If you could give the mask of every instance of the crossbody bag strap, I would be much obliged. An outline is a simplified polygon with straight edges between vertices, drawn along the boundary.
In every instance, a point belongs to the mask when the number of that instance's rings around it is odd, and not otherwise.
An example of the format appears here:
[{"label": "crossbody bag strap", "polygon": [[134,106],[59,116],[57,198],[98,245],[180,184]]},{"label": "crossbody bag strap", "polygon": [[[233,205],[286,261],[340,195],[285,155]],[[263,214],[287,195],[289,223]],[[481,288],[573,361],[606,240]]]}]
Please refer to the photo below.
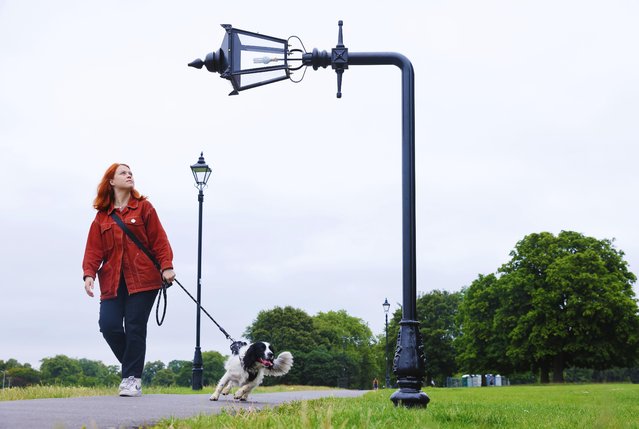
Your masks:
[{"label": "crossbody bag strap", "polygon": [[[111,217],[133,242],[137,245],[139,249],[143,251],[161,273],[161,266],[157,260],[138,238],[126,225],[122,219],[114,212],[112,212]],[[162,278],[162,285],[161,290],[158,295],[158,299],[156,307],[156,321],[159,327],[161,326],[165,318],[167,305],[167,297],[166,292],[167,284]],[[159,313],[160,302],[162,299],[162,295],[164,298],[163,314],[160,320]]]},{"label": "crossbody bag strap", "polygon": [[110,215],[115,221],[127,235],[147,256],[151,260],[158,270],[161,270],[161,267],[159,263],[155,258],[139,239],[125,224],[121,218],[114,212]]}]

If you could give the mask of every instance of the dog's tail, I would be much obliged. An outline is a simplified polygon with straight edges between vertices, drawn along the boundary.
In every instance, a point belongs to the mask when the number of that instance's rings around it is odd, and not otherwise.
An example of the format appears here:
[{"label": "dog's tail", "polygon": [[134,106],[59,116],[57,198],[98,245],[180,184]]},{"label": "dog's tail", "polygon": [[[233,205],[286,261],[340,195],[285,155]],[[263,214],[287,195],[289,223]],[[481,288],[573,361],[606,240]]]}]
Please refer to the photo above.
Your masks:
[{"label": "dog's tail", "polygon": [[293,365],[293,355],[289,352],[285,351],[285,352],[280,353],[273,363],[273,366],[269,368],[265,371],[265,375],[270,376],[282,376],[288,373]]}]

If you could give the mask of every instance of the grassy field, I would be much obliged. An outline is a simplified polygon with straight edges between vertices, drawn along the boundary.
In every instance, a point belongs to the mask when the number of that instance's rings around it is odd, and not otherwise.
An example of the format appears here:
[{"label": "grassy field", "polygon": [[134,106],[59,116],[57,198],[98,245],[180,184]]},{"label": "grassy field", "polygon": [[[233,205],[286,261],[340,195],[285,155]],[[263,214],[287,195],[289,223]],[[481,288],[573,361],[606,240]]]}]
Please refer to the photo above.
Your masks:
[{"label": "grassy field", "polygon": [[[542,428],[639,428],[639,384],[592,384],[582,385],[569,384],[563,385],[529,386],[515,386],[498,388],[430,388],[425,390],[432,400],[426,409],[409,409],[394,406],[389,398],[393,390],[383,390],[367,393],[363,397],[354,399],[325,399],[290,403],[276,408],[259,411],[232,410],[217,416],[200,416],[184,420],[163,420],[155,428],[161,429],[212,428],[279,428],[296,429],[319,428]],[[45,387],[32,387],[27,389],[5,389],[0,395],[1,400],[98,395],[114,395],[114,389],[100,389]],[[162,393],[186,394],[209,392],[210,390],[195,392],[188,388],[145,388],[145,394]],[[306,386],[260,387],[255,393],[309,388]]]},{"label": "grassy field", "polygon": [[[48,398],[61,398],[91,396],[108,396],[117,394],[117,387],[102,387],[98,388],[78,387],[44,386],[30,386],[25,388],[10,388],[0,390],[0,401],[22,400]],[[145,387],[143,389],[144,394],[201,394],[206,393],[211,394],[216,386],[205,386],[201,391],[195,391],[188,387]],[[294,386],[278,385],[280,386],[263,387],[259,387],[253,391],[253,393],[274,392],[278,392],[300,390],[325,390],[331,388],[319,386]]]},{"label": "grassy field", "polygon": [[254,429],[279,428],[296,429],[319,428],[493,428],[540,428],[565,429],[584,428],[639,428],[639,385],[625,384],[585,385],[563,385],[484,388],[426,389],[431,401],[426,409],[409,409],[394,406],[389,399],[391,389],[371,392],[358,399],[325,399],[287,404],[273,409],[258,411],[236,411],[214,416],[201,416],[185,420],[164,420],[154,428],[178,429],[191,428],[250,428]]}]

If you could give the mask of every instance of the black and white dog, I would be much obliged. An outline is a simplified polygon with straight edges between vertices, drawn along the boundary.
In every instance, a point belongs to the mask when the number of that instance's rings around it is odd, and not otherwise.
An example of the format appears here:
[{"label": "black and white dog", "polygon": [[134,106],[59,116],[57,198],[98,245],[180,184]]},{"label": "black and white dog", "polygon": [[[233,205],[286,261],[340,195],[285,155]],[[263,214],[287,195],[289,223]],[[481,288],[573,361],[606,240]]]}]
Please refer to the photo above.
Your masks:
[{"label": "black and white dog", "polygon": [[246,401],[248,396],[253,389],[261,384],[264,376],[282,376],[288,373],[293,364],[293,357],[291,353],[286,351],[281,353],[275,358],[274,350],[269,343],[260,341],[250,344],[244,344],[239,350],[235,350],[225,365],[226,372],[220,380],[210,400],[217,401],[220,394],[227,395],[233,386],[241,386],[234,394],[235,399]]}]

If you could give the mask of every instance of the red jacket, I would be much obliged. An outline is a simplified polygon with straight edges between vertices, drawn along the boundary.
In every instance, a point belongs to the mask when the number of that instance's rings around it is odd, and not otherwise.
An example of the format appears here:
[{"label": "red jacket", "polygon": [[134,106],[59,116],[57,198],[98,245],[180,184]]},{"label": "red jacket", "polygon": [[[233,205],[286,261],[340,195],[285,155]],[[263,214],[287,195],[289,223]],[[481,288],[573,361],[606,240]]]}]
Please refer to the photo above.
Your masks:
[{"label": "red jacket", "polygon": [[[149,258],[125,233],[122,229],[109,215],[115,210],[112,206],[108,211],[98,211],[89,231],[83,262],[84,277],[98,278],[101,292],[101,300],[116,298],[121,272],[123,271],[129,294],[161,288],[161,274]],[[131,198],[126,208],[116,212],[129,228],[155,257],[160,264],[162,271],[171,268],[173,255],[168,239],[154,208],[148,200],[139,200]]]}]

